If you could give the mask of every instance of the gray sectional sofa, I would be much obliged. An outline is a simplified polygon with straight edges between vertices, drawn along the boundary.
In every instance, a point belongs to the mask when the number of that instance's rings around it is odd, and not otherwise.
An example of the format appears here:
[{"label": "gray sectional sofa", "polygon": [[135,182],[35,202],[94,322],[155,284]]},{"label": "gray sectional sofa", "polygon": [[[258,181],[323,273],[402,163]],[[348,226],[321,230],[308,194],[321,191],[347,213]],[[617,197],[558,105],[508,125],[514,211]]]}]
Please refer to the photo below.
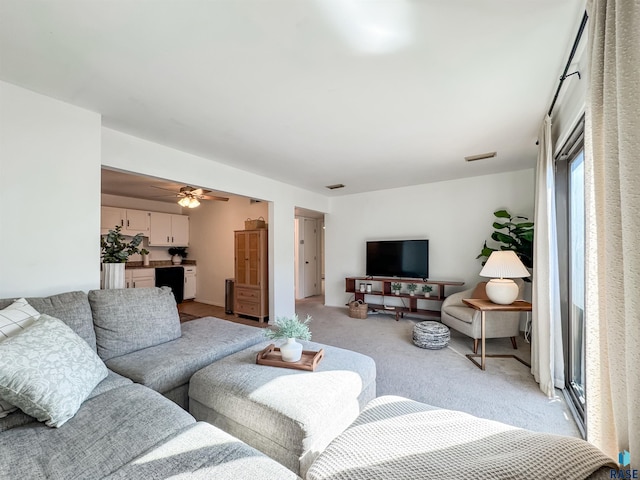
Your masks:
[{"label": "gray sectional sofa", "polygon": [[[42,298],[30,298],[22,304],[36,310],[37,321],[20,324],[6,341],[8,311],[19,301],[0,300],[0,479],[162,479],[166,478],[256,480],[262,479],[285,480],[299,478],[295,471],[309,480],[416,478],[439,478],[462,475],[466,478],[610,478],[617,465],[593,446],[581,440],[531,432],[396,397],[383,397],[370,401],[375,394],[375,363],[361,354],[326,346],[328,357],[313,375],[288,369],[262,370],[250,361],[264,346],[262,330],[209,317],[181,324],[171,291],[158,288],[73,292]],[[39,374],[42,383],[71,382],[84,374],[92,361],[98,374],[71,416],[40,419],[38,405],[23,405],[19,408],[35,414],[41,421],[19,410],[11,411],[12,392],[23,391],[7,373],[18,363]],[[40,350],[28,351],[30,338],[50,324],[55,335],[49,335],[49,354],[40,357]],[[90,354],[86,357],[75,356],[77,371],[56,369],[73,342]],[[187,410],[191,394],[193,415],[219,426],[268,453],[270,457],[210,423],[198,421]],[[260,431],[250,421],[258,417]],[[42,378],[50,369],[55,378]],[[349,414],[340,422],[340,412]],[[360,407],[369,402],[361,414]]]},{"label": "gray sectional sofa", "polygon": [[[62,320],[98,354],[108,368],[108,374],[95,388],[73,416],[57,429],[49,427],[19,410],[0,418],[0,478],[58,479],[133,478],[162,478],[297,479],[295,474],[256,450],[208,423],[198,422],[187,412],[189,378],[199,369],[221,358],[260,342],[264,338],[260,329],[208,317],[180,324],[175,301],[169,289],[165,288],[103,290],[65,293],[44,298],[29,298],[27,303],[39,312]],[[2,299],[0,310],[12,304],[15,299]]]}]

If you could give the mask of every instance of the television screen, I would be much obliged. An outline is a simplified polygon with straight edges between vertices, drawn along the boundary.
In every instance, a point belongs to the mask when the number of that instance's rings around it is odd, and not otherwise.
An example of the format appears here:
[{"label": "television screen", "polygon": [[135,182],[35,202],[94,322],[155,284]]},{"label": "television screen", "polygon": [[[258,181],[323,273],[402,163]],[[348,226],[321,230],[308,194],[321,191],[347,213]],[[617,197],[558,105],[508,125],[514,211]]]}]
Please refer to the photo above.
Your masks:
[{"label": "television screen", "polygon": [[402,277],[428,279],[428,240],[403,240],[381,241],[368,241],[366,251],[366,275],[371,276],[394,277]]}]

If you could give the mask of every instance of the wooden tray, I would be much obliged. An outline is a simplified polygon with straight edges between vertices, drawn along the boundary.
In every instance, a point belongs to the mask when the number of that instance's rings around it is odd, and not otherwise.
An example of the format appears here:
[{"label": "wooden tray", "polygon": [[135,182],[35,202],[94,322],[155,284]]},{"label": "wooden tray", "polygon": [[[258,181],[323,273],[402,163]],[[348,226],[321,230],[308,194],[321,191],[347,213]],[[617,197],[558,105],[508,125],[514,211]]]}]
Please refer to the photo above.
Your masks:
[{"label": "wooden tray", "polygon": [[309,351],[303,350],[301,359],[297,362],[286,362],[281,359],[280,349],[273,344],[271,344],[256,355],[256,364],[300,370],[314,371],[324,355],[324,351],[322,348],[318,351]]}]

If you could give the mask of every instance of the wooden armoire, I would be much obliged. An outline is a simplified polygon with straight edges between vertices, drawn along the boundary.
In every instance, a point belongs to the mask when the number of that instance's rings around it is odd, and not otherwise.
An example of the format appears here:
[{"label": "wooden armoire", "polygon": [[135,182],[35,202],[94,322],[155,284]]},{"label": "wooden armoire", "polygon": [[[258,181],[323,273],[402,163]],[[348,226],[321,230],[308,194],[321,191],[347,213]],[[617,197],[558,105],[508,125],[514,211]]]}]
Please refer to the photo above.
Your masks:
[{"label": "wooden armoire", "polygon": [[241,315],[256,317],[261,323],[269,315],[268,292],[268,229],[263,229],[235,231],[235,261],[234,312],[236,316]]}]

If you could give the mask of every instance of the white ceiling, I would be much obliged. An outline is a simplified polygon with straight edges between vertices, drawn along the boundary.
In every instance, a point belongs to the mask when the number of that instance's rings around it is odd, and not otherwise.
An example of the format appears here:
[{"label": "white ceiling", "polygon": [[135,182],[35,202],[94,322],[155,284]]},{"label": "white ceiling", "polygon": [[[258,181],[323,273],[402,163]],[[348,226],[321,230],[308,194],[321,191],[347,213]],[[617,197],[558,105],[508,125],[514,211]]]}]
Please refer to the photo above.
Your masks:
[{"label": "white ceiling", "polygon": [[[100,113],[105,126],[328,195],[353,193],[533,167],[536,156],[535,142],[538,129],[556,88],[584,9],[584,0],[118,0],[0,0],[0,79]],[[463,157],[497,150],[497,158],[467,164]],[[343,182],[347,188],[330,192],[324,186]]]}]

